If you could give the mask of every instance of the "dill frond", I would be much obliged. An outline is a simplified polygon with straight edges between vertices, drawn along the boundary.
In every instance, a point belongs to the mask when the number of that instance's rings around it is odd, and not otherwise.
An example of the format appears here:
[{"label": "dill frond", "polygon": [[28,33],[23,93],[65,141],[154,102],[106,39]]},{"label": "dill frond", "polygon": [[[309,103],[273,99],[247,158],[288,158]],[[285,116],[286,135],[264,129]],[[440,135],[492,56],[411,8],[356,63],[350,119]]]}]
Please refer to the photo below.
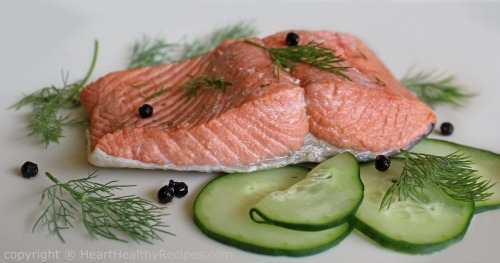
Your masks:
[{"label": "dill frond", "polygon": [[204,75],[196,77],[190,80],[180,87],[180,89],[184,90],[186,94],[186,97],[191,98],[197,95],[200,89],[212,90],[214,91],[219,90],[225,92],[232,83],[227,81],[222,77],[214,77]]},{"label": "dill frond", "polygon": [[489,181],[482,181],[481,176],[477,175],[477,171],[471,168],[472,161],[462,154],[457,152],[444,156],[439,156],[428,154],[415,153],[402,150],[404,157],[404,165],[403,170],[398,180],[388,189],[383,198],[381,204],[380,209],[387,208],[388,210],[393,201],[402,201],[407,200],[422,201],[421,198],[423,189],[430,186],[442,191],[452,198],[457,200],[466,201],[482,201],[488,199],[493,193],[487,191],[494,185]]},{"label": "dill frond", "polygon": [[221,43],[226,40],[231,39],[235,40],[237,39],[253,37],[257,35],[258,31],[255,27],[252,22],[240,22],[235,24],[222,27],[215,29],[209,37],[209,38],[205,40],[201,39],[196,39],[190,43],[183,43],[181,53],[177,61],[181,61],[185,59],[191,59],[204,54],[217,47]]},{"label": "dill frond", "polygon": [[245,42],[263,49],[267,51],[275,66],[274,72],[278,71],[278,79],[280,70],[287,72],[293,72],[295,69],[295,63],[304,63],[340,76],[350,81],[352,80],[344,73],[350,68],[346,66],[341,66],[338,64],[346,60],[334,53],[337,51],[323,46],[322,43],[316,43],[312,41],[304,45],[290,46],[282,48],[271,48],[263,46],[248,40],[245,41]]},{"label": "dill frond", "polygon": [[135,89],[138,89],[140,93],[140,96],[146,100],[150,100],[160,96],[169,91],[170,89],[166,87],[159,87],[154,90],[151,94],[147,94],[142,88],[143,88],[143,85],[137,84],[133,84],[129,86]]},{"label": "dill frond", "polygon": [[136,40],[133,49],[129,64],[127,67],[129,69],[136,68],[144,66],[154,66],[173,61],[175,60],[174,58],[179,47],[178,44],[168,43],[161,37],[159,37],[152,39],[145,35],[144,34],[140,40]]},{"label": "dill frond", "polygon": [[187,59],[191,59],[204,54],[208,52],[216,47],[225,40],[234,39],[246,38],[255,36],[258,32],[252,22],[240,22],[235,24],[222,27],[216,29],[210,34],[208,38],[204,39],[199,38],[189,42],[185,38],[177,43],[169,43],[160,37],[153,39],[143,36],[141,40],[135,42],[130,62],[128,68],[135,68],[143,66],[153,66],[168,63],[175,63]]},{"label": "dill frond", "polygon": [[[142,242],[151,243],[156,240],[162,240],[159,233],[172,234],[163,229],[168,226],[163,223],[163,207],[159,207],[144,199],[134,196],[115,196],[114,191],[120,190],[125,187],[129,187],[133,185],[118,185],[113,181],[103,184],[91,181],[98,176],[94,172],[85,178],[71,180],[65,183],[61,182],[50,173],[45,174],[54,184],[43,191],[41,199],[41,204],[46,200],[49,204],[42,214],[36,221],[33,227],[33,231],[41,224],[46,224],[49,231],[52,235],[57,235],[61,241],[65,242],[61,231],[73,227],[72,223],[76,218],[76,213],[81,213],[81,218],[89,236],[93,239],[100,237],[123,242],[128,242],[125,236],[138,243]],[[67,193],[71,199],[67,200]]]},{"label": "dill frond", "polygon": [[468,93],[463,91],[463,87],[456,83],[456,80],[454,76],[443,76],[431,71],[427,72],[421,71],[413,75],[408,74],[404,77],[401,80],[402,85],[412,92],[421,100],[433,108],[438,105],[445,104],[449,104],[458,107],[462,106],[472,97],[476,95]]},{"label": "dill frond", "polygon": [[25,96],[17,103],[10,107],[18,110],[25,106],[32,105],[32,111],[28,118],[29,123],[27,128],[31,131],[29,135],[37,134],[41,136],[46,148],[52,142],[58,143],[60,138],[62,137],[63,127],[66,126],[85,125],[89,122],[83,118],[74,118],[70,115],[62,116],[58,114],[59,110],[67,108],[74,108],[80,106],[80,102],[79,97],[81,89],[85,86],[91,75],[96,64],[98,52],[98,41],[95,41],[93,58],[89,69],[86,75],[82,80],[72,83],[68,83],[68,74],[62,74],[63,87],[57,87],[53,85],[43,88],[31,94]]}]

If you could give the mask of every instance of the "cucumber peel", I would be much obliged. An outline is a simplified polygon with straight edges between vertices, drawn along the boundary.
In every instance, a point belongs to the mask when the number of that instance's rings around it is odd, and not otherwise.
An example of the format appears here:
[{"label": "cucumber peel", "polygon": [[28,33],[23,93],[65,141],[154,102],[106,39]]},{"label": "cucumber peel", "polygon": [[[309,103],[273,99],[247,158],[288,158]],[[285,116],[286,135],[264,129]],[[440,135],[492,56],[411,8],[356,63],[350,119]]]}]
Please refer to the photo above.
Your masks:
[{"label": "cucumber peel", "polygon": [[211,238],[222,243],[255,253],[270,255],[299,256],[304,256],[318,253],[333,247],[346,237],[351,232],[352,227],[348,222],[339,226],[320,231],[297,231],[273,225],[256,223],[250,219],[248,212],[261,198],[272,192],[286,189],[303,179],[310,170],[306,168],[297,166],[288,166],[269,170],[264,170],[243,174],[239,173],[227,174],[219,177],[210,182],[203,188],[194,202],[193,211],[194,222],[202,232]]},{"label": "cucumber peel", "polygon": [[467,230],[474,213],[474,203],[454,200],[445,193],[429,185],[423,189],[421,195],[425,201],[401,200],[391,205],[389,209],[379,209],[383,197],[388,188],[398,179],[404,166],[403,159],[393,158],[389,170],[382,172],[376,170],[374,162],[365,163],[360,166],[361,178],[365,187],[365,198],[351,222],[355,228],[382,246],[401,252],[413,254],[427,254],[441,250],[462,239]]},{"label": "cucumber peel", "polygon": [[410,151],[434,155],[447,155],[458,151],[469,157],[473,163],[472,168],[478,171],[479,175],[495,184],[490,190],[493,194],[488,200],[474,202],[460,201],[453,199],[444,192],[430,185],[424,185],[418,202],[411,199],[395,201],[389,208],[380,209],[383,196],[387,190],[399,177],[404,166],[403,159],[395,157],[391,158],[392,164],[388,171],[383,172],[377,171],[373,162],[359,164],[352,155],[345,153],[325,161],[312,170],[297,166],[291,166],[248,173],[234,173],[221,176],[206,185],[199,194],[194,204],[193,219],[199,229],[209,237],[222,243],[255,253],[270,255],[304,256],[318,253],[333,247],[340,242],[355,228],[380,245],[396,251],[413,254],[429,254],[443,249],[461,240],[465,235],[475,213],[500,208],[500,155],[495,153],[446,141],[434,139],[424,139]]},{"label": "cucumber peel", "polygon": [[310,231],[322,230],[338,226],[348,221],[355,213],[363,198],[363,186],[359,174],[359,166],[355,157],[350,153],[345,152],[321,163],[308,173],[306,177],[285,190],[273,192],[264,197],[250,209],[250,218],[256,222],[275,225],[291,229]]}]

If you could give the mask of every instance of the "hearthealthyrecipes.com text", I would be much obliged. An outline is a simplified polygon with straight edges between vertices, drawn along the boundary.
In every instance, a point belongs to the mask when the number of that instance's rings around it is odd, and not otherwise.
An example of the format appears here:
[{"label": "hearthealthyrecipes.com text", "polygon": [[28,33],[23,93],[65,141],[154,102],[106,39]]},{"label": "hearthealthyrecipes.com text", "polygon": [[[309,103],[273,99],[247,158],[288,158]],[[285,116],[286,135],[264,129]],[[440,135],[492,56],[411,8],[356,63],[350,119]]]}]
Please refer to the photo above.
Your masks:
[{"label": "hearthealthyrecipes.com text", "polygon": [[110,261],[114,260],[119,261],[124,261],[129,260],[134,262],[141,260],[155,261],[172,260],[179,260],[183,261],[194,260],[225,260],[232,259],[232,253],[224,251],[213,251],[209,252],[201,251],[182,251],[154,250],[141,249],[135,250],[123,250],[119,249],[101,250],[90,250],[86,249],[74,250],[73,249],[61,250],[48,249],[48,250],[14,251],[4,251],[2,255],[3,260],[7,262],[42,262],[58,260],[66,261],[77,260],[84,260],[88,261],[97,260],[101,261],[102,260]]}]

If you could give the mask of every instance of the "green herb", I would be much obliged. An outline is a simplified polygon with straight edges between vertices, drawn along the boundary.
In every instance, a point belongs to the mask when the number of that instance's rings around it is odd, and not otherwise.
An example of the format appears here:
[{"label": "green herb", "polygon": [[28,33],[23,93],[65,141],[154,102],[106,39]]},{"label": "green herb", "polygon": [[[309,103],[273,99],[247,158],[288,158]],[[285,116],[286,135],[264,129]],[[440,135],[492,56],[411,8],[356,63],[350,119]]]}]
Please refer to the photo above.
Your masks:
[{"label": "green herb", "polygon": [[440,76],[432,72],[427,72],[421,71],[412,76],[406,76],[400,81],[407,89],[411,91],[421,100],[428,104],[429,106],[434,107],[440,104],[450,104],[457,107],[459,106],[463,106],[467,100],[475,95],[464,92],[462,87],[458,84],[457,84],[454,76]]},{"label": "green herb", "polygon": [[145,66],[154,66],[169,62],[175,61],[175,53],[178,48],[177,44],[168,43],[160,37],[153,39],[143,35],[141,40],[136,40],[133,49],[131,58],[128,67],[129,69],[134,68]]},{"label": "green herb", "polygon": [[227,81],[222,77],[214,77],[204,75],[197,77],[190,80],[180,87],[181,89],[185,91],[187,98],[191,98],[197,95],[200,89],[213,90],[220,90],[224,92],[226,91],[228,87],[232,85],[232,83]]},{"label": "green herb", "polygon": [[465,156],[457,152],[444,156],[416,153],[402,150],[404,157],[404,166],[400,177],[388,190],[385,194],[381,203],[380,209],[387,207],[388,210],[393,201],[403,201],[408,199],[416,201],[423,201],[422,193],[424,188],[433,187],[442,191],[454,199],[465,201],[480,201],[485,200],[494,193],[486,192],[494,185],[487,181],[481,181],[481,177],[476,174],[476,170],[471,168],[472,162]]},{"label": "green herb", "polygon": [[144,98],[148,99],[152,99],[160,96],[167,92],[170,89],[162,87],[161,87],[156,90],[156,91],[149,95]]},{"label": "green herb", "polygon": [[52,142],[58,143],[62,136],[63,126],[87,125],[87,120],[83,118],[72,118],[70,114],[65,116],[58,115],[59,110],[66,108],[74,108],[80,106],[79,94],[81,90],[88,81],[96,63],[98,51],[98,42],[95,40],[93,59],[90,67],[86,75],[82,80],[72,83],[68,83],[68,74],[62,76],[63,86],[59,88],[53,85],[41,89],[29,95],[25,95],[19,102],[10,107],[17,110],[28,105],[32,105],[32,111],[28,118],[29,121],[28,128],[31,132],[30,135],[35,134],[40,134],[46,147]]},{"label": "green herb", "polygon": [[361,58],[365,60],[368,60],[367,56],[360,50],[359,49],[355,49],[359,52],[358,55],[354,55],[353,58],[361,59],[359,58]]},{"label": "green herb", "polygon": [[[113,191],[120,190],[124,187],[128,187],[132,185],[116,185],[116,180],[103,184],[91,181],[98,176],[94,172],[85,178],[73,180],[63,183],[49,173],[45,175],[55,184],[42,191],[41,203],[46,199],[49,204],[42,214],[34,224],[33,231],[41,223],[46,223],[50,233],[58,236],[60,240],[64,242],[61,231],[68,228],[73,227],[72,221],[76,220],[76,213],[80,212],[85,228],[93,240],[99,236],[117,241],[128,242],[122,236],[127,236],[137,242],[152,243],[153,240],[162,240],[158,233],[172,234],[161,229],[168,226],[163,224],[162,215],[163,208],[155,205],[144,199],[134,196],[126,196],[118,197],[114,195]],[[74,200],[66,199],[65,192]],[[79,210],[73,203],[79,203]]]},{"label": "green herb", "polygon": [[235,39],[247,38],[256,36],[258,32],[252,22],[240,22],[235,24],[219,28],[214,31],[207,40],[197,39],[190,43],[184,43],[182,46],[181,54],[177,60],[180,61],[186,59],[190,59],[206,53],[215,48],[221,43],[226,40],[230,39],[237,40]]},{"label": "green herb", "polygon": [[173,121],[165,121],[167,122],[163,122],[159,125],[167,125],[169,127],[173,126],[175,122]]},{"label": "green herb", "polygon": [[334,53],[337,51],[323,46],[322,43],[315,43],[312,41],[304,45],[290,46],[282,48],[268,48],[245,39],[245,42],[263,49],[268,52],[274,64],[273,75],[278,71],[278,79],[280,70],[288,72],[295,70],[295,62],[305,63],[312,66],[338,75],[348,80],[351,79],[343,72],[348,71],[349,67],[337,65],[346,60]]},{"label": "green herb", "polygon": [[175,63],[186,59],[190,59],[204,54],[218,46],[222,41],[230,39],[238,39],[256,36],[257,32],[253,23],[247,22],[240,22],[235,24],[215,29],[207,39],[196,39],[192,42],[188,42],[184,39],[177,43],[169,43],[160,37],[153,39],[143,36],[141,40],[135,42],[131,59],[127,68],[135,68],[143,66],[153,66],[165,63]]},{"label": "green herb", "polygon": [[376,82],[377,84],[382,86],[386,86],[385,82],[382,81],[379,77],[375,76],[376,80]]},{"label": "green herb", "polygon": [[135,89],[139,89],[139,90],[141,94],[140,96],[145,99],[148,100],[153,99],[157,97],[162,95],[168,91],[169,91],[169,88],[163,87],[158,87],[153,93],[149,94],[147,94],[142,88],[146,85],[139,84],[133,83],[135,84],[131,84],[130,86]]}]

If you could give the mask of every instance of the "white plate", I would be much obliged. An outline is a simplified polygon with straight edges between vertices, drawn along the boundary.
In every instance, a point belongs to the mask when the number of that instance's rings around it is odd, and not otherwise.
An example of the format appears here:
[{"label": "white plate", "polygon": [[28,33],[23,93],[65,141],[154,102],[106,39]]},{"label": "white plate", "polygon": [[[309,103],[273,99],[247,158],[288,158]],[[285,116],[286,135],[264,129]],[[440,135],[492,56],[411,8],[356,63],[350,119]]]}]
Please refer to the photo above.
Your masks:
[{"label": "white plate", "polygon": [[[78,221],[76,229],[64,231],[66,244],[48,235],[46,228],[40,228],[31,234],[31,227],[42,209],[38,205],[41,191],[50,184],[42,173],[49,171],[64,181],[85,176],[87,172],[97,169],[86,161],[86,140],[82,129],[68,129],[59,145],[51,145],[46,149],[38,143],[39,137],[27,137],[26,120],[28,108],[17,112],[7,108],[21,98],[21,93],[29,93],[51,83],[60,85],[60,70],[70,70],[70,81],[82,78],[90,62],[94,39],[100,40],[100,53],[92,81],[112,71],[125,69],[134,39],[144,34],[152,36],[163,35],[172,43],[186,36],[192,38],[207,35],[215,28],[244,20],[254,20],[262,36],[286,29],[325,29],[350,32],[365,40],[378,54],[397,77],[402,77],[409,68],[414,66],[418,69],[436,69],[455,75],[470,91],[479,94],[463,108],[440,107],[435,110],[439,122],[450,121],[455,125],[456,132],[446,139],[473,146],[499,152],[500,79],[498,63],[500,59],[500,4],[491,2],[467,3],[440,2],[413,2],[407,3],[385,2],[352,3],[327,1],[311,3],[304,1],[214,2],[120,1],[1,1],[0,6],[0,42],[1,128],[0,239],[0,262],[26,261],[37,262],[44,260],[65,262],[67,256],[75,262],[130,262],[175,260],[180,261],[245,262],[290,261],[289,257],[272,257],[253,254],[215,242],[201,233],[192,223],[192,204],[199,190],[216,175],[210,174],[134,170],[130,169],[99,169],[99,181],[120,180],[120,183],[138,185],[123,193],[132,193],[154,201],[156,190],[170,179],[186,181],[190,188],[189,196],[176,200],[166,209],[172,214],[164,219],[176,236],[164,236],[164,241],[151,245],[130,243],[126,244],[105,240],[90,240]],[[424,256],[406,255],[383,249],[355,231],[338,246],[322,253],[301,259],[311,262],[497,262],[500,257],[500,209],[475,216],[467,234],[462,241],[440,252]],[[27,160],[38,162],[42,174],[31,180],[21,178],[18,171],[21,164]]]}]

